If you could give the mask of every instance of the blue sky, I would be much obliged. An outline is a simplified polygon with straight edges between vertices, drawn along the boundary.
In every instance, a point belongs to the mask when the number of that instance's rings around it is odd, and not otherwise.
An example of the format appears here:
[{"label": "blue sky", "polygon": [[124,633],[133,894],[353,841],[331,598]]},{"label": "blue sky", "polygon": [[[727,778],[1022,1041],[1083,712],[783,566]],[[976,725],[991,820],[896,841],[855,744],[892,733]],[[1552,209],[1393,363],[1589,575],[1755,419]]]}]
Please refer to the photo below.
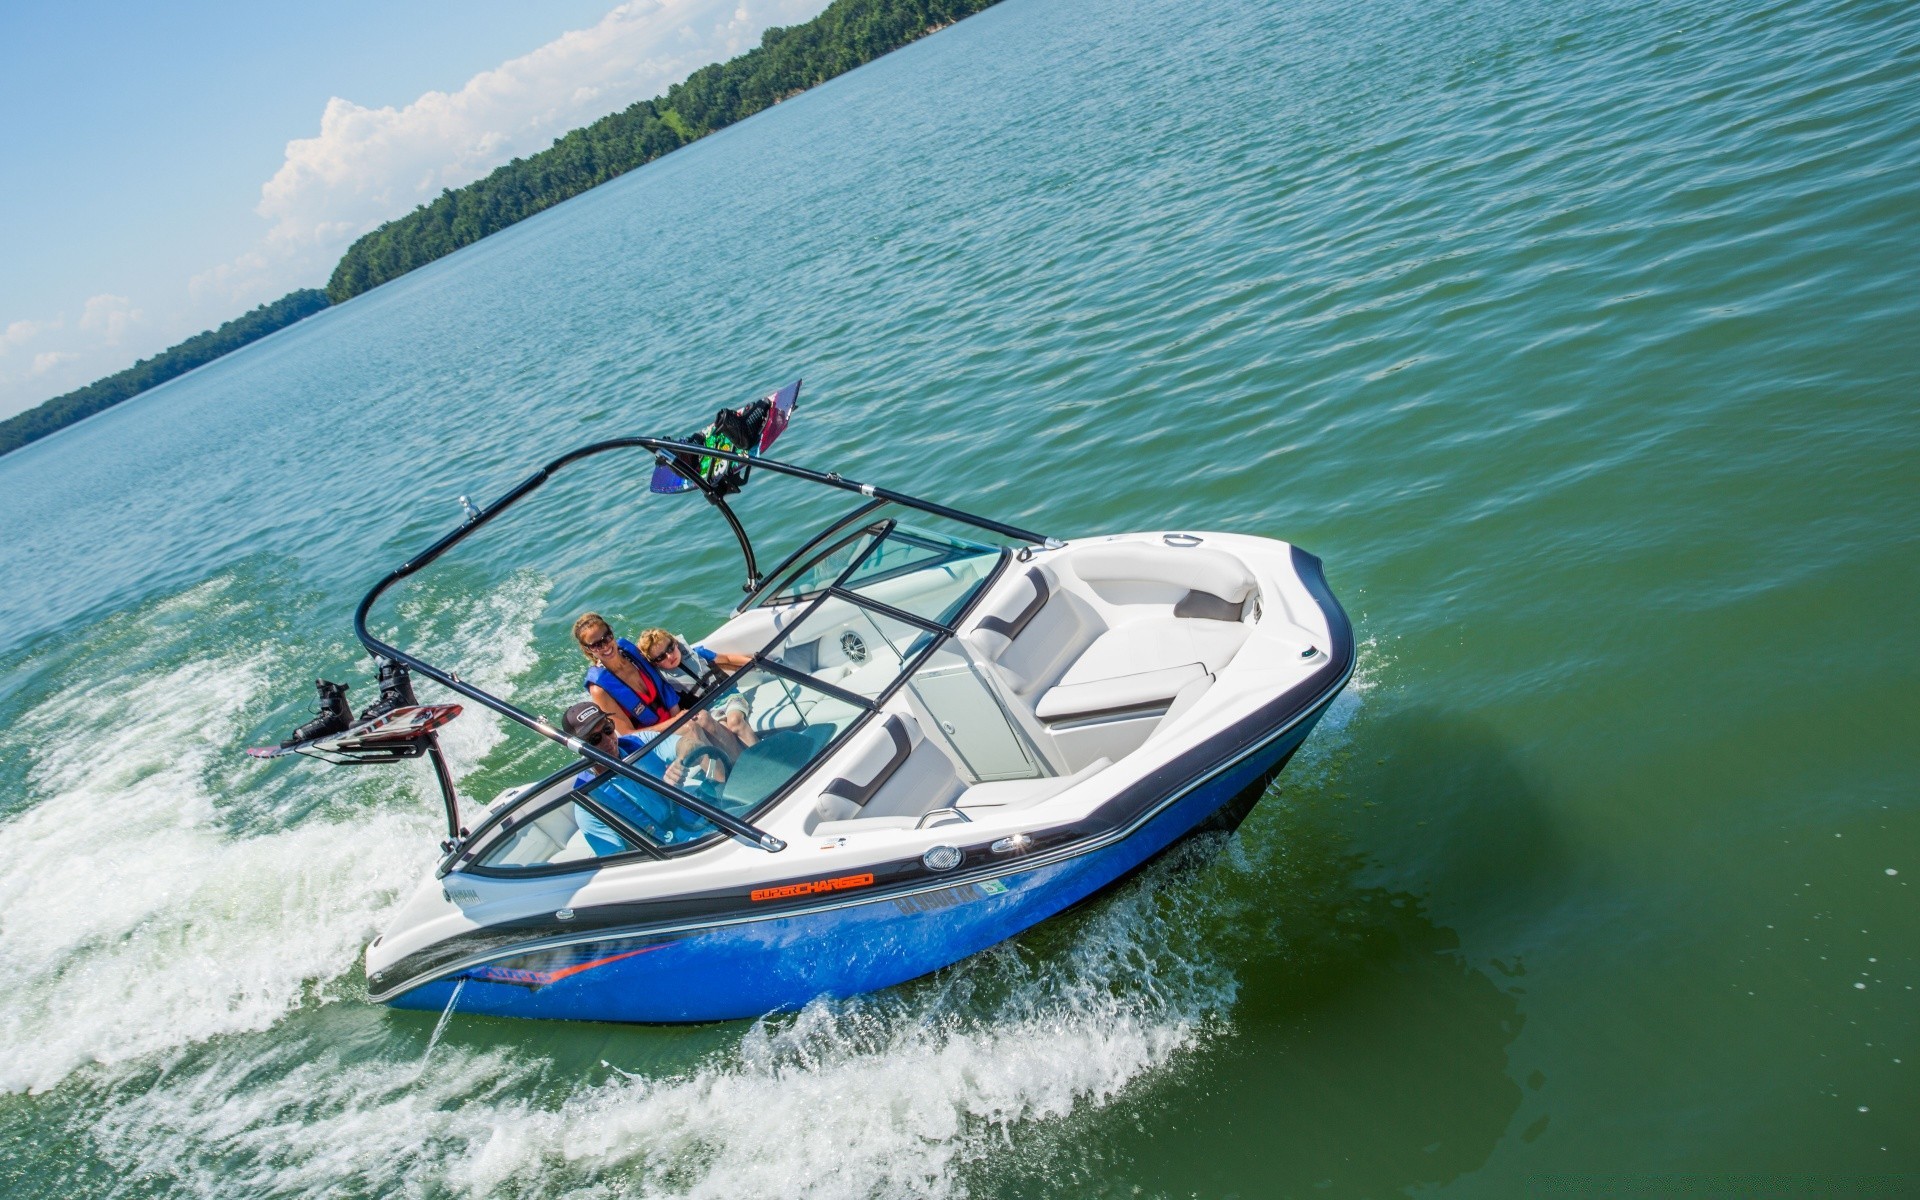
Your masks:
[{"label": "blue sky", "polygon": [[755,45],[765,26],[806,20],[825,6],[825,0],[546,0],[537,5],[490,0],[338,0],[321,7],[219,1],[0,3],[0,104],[9,115],[0,143],[0,418],[77,387],[299,286],[320,286],[351,237],[517,155],[539,150],[567,130],[658,92],[693,69]]}]

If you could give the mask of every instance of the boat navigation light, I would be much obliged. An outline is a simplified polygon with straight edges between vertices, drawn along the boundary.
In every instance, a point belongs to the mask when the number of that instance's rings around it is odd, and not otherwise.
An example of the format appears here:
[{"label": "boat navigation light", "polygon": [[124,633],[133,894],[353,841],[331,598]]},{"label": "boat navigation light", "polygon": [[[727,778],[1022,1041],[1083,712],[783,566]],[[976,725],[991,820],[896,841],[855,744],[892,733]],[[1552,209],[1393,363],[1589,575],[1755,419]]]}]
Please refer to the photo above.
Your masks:
[{"label": "boat navigation light", "polygon": [[990,849],[993,853],[1001,853],[1022,852],[1029,848],[1032,844],[1033,839],[1026,833],[1018,833],[1013,835],[996,840],[991,844]]},{"label": "boat navigation light", "polygon": [[960,849],[950,845],[936,845],[923,852],[923,863],[931,870],[938,871],[948,871],[959,865],[963,857]]}]

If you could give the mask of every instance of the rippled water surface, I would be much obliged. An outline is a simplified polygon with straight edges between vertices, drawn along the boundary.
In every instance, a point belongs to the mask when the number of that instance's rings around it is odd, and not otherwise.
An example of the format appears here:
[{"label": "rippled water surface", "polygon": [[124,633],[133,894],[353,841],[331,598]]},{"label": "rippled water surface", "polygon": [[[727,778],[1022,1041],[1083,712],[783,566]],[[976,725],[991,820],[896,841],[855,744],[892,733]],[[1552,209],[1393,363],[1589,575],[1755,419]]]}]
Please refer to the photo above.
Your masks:
[{"label": "rippled water surface", "polygon": [[[1920,559],[1920,11],[1905,3],[1600,4],[1012,1],[0,463],[0,1190],[12,1195],[1270,1196],[1447,1192],[1920,1190],[1920,703],[1914,699]],[[679,431],[798,374],[808,388],[786,455],[1062,535],[1180,526],[1282,536],[1320,553],[1365,642],[1355,686],[1234,841],[1182,853],[1117,894],[926,981],[763,1021],[663,1029],[495,1021],[367,1006],[359,950],[430,862],[437,810],[425,773],[254,764],[238,754],[302,719],[315,674],[360,677],[349,614],[364,587],[548,456],[598,436]],[[577,686],[566,625],[583,606],[698,633],[730,606],[738,557],[700,504],[651,497],[604,470],[558,483],[403,592],[379,620],[533,708],[555,711]],[[482,798],[554,761],[478,713],[449,735],[463,789]],[[818,504],[756,484],[741,507],[771,557]]]}]

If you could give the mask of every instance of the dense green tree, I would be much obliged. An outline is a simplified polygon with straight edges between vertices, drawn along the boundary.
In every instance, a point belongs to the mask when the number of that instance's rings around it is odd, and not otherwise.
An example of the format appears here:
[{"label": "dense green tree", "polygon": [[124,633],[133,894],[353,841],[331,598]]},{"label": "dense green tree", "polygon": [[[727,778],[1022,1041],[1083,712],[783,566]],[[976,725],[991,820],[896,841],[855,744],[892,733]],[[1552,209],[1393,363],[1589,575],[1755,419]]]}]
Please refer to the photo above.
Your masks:
[{"label": "dense green tree", "polygon": [[447,191],[403,217],[382,225],[353,243],[334,270],[325,290],[335,304],[434,260],[984,8],[996,0],[837,0],[807,24],[765,30],[760,46],[729,61],[700,68],[656,99],[643,101],[561,137],[548,150],[510,162],[472,185]]},{"label": "dense green tree", "polygon": [[111,406],[328,306],[364,292],[985,8],[997,0],[836,0],[816,18],[801,25],[765,30],[760,46],[727,62],[704,66],[657,98],[642,101],[557,139],[549,150],[512,161],[467,187],[446,190],[405,217],[386,223],[354,242],[336,267],[324,291],[300,290],[115,374],[0,423],[0,453],[4,453]]},{"label": "dense green tree", "polygon": [[202,332],[134,366],[0,422],[0,454],[4,454],[171,379],[328,307],[327,295],[317,289],[302,289],[256,309],[211,331]]}]

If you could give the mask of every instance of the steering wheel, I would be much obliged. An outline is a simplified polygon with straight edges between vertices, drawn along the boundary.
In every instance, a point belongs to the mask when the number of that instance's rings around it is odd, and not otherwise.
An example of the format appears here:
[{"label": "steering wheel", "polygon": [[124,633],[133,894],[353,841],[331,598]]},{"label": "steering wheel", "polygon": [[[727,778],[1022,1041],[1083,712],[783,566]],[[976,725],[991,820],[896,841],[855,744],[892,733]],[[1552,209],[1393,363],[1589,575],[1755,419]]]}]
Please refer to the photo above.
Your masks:
[{"label": "steering wheel", "polygon": [[[732,766],[725,755],[713,747],[702,745],[691,748],[681,759],[684,772],[681,787],[699,794],[711,783],[716,789]],[[704,780],[695,787],[685,787],[686,775],[693,772],[698,764],[704,764],[711,760],[718,763],[719,773],[715,773],[712,767],[706,767]]]}]

